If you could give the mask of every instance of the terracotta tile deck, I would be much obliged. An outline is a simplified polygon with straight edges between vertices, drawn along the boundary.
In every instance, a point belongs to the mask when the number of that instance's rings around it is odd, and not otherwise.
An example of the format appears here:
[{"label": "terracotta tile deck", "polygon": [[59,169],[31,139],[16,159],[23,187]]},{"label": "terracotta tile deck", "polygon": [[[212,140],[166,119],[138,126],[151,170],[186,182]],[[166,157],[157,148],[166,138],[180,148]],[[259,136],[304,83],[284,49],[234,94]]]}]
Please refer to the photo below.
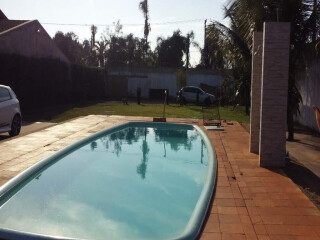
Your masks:
[{"label": "terracotta tile deck", "polygon": [[264,239],[268,240],[279,239],[320,239],[320,212],[313,204],[287,176],[279,169],[272,170],[259,167],[258,156],[248,152],[249,135],[237,122],[232,125],[226,125],[223,132],[206,132],[211,140],[218,157],[218,179],[216,193],[210,217],[202,235],[201,239]]},{"label": "terracotta tile deck", "polygon": [[[276,240],[315,239],[320,240],[320,212],[295,184],[278,169],[272,170],[259,167],[257,155],[250,154],[248,150],[249,135],[237,122],[232,125],[225,125],[225,131],[205,131],[212,142],[218,158],[218,178],[217,187],[210,215],[206,223],[201,239],[213,239]],[[98,116],[92,116],[83,117],[24,136],[0,142],[0,186],[31,165],[78,140],[111,126],[128,121],[149,121],[153,119],[144,117]],[[181,122],[197,124],[198,121],[183,119],[169,119],[170,122]]]}]

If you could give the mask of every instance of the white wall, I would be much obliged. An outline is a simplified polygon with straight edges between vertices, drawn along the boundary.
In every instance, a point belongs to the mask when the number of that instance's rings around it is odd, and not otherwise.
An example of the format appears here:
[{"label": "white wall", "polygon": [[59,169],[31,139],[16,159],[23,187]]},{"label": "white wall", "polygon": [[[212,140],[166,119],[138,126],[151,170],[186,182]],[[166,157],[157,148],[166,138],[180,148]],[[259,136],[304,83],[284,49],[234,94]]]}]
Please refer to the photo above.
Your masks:
[{"label": "white wall", "polygon": [[[141,96],[144,98],[149,98],[149,89],[168,89],[170,97],[176,97],[176,94],[179,89],[176,84],[176,77],[174,72],[158,72],[160,73],[152,72],[141,73],[121,72],[109,72],[113,75],[118,75],[127,76],[128,80],[128,92],[129,96],[136,96],[136,91],[139,86],[141,89]],[[192,73],[187,75],[187,85],[194,86],[200,86],[201,83],[206,84],[212,86],[221,86],[222,76],[215,74],[207,74],[209,73],[204,74],[200,72],[196,73]]]},{"label": "white wall", "polygon": [[300,81],[298,82],[301,95],[302,95],[302,103],[300,109],[301,115],[296,118],[299,123],[303,125],[318,131],[318,127],[317,127],[315,115],[312,106],[315,105],[320,109],[320,59],[313,62],[307,66],[305,70],[300,75]]},{"label": "white wall", "polygon": [[128,78],[128,95],[131,96],[136,96],[136,92],[138,87],[142,88],[141,89],[141,97],[144,98],[148,98],[149,96],[149,91],[151,83],[148,78],[146,78],[132,77]]}]

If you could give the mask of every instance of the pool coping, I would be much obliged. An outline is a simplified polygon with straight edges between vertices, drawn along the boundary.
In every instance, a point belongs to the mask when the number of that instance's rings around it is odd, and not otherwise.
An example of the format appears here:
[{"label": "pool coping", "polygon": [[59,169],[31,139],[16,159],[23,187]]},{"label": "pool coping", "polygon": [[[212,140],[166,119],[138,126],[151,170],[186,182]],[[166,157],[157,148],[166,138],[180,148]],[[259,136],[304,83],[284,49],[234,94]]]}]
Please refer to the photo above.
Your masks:
[{"label": "pool coping", "polygon": [[[202,139],[207,147],[208,155],[208,163],[206,177],[203,187],[189,221],[181,235],[172,239],[195,239],[200,236],[202,229],[211,201],[216,184],[217,174],[217,160],[216,155],[210,140],[203,130],[198,126],[193,124],[177,123],[168,123],[140,122],[133,121],[116,125],[95,133],[72,144],[33,165],[22,172],[0,187],[0,196],[1,202],[12,196],[17,191],[22,187],[29,182],[28,180],[41,171],[49,167],[65,155],[69,154],[78,148],[97,138],[102,135],[130,126],[149,125],[169,125],[173,126],[177,125],[184,126],[191,126],[195,128],[201,136]],[[31,239],[72,239],[74,238],[69,238],[24,232],[17,231],[6,229],[0,229],[0,238],[11,239]]]}]

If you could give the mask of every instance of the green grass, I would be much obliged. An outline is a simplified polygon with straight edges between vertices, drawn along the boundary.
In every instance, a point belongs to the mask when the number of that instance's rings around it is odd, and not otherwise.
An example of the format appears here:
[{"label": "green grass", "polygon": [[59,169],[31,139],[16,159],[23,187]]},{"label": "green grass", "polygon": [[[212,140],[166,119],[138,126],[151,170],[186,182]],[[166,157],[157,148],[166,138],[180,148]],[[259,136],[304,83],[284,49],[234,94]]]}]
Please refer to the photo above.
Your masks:
[{"label": "green grass", "polygon": [[[123,105],[122,102],[108,101],[109,102],[91,103],[64,106],[47,109],[40,109],[26,114],[25,119],[36,121],[60,122],[81,116],[92,115],[90,114],[107,115],[141,116],[158,117],[162,116],[163,108],[163,104],[157,103],[144,103],[140,105],[129,101],[129,105]],[[190,105],[182,106],[178,104],[166,105],[166,117],[179,118],[202,118],[202,110],[201,106]],[[245,115],[244,108],[240,106],[235,109],[232,107],[220,107],[220,111],[221,119],[231,120],[245,123],[249,122],[249,116]]]}]

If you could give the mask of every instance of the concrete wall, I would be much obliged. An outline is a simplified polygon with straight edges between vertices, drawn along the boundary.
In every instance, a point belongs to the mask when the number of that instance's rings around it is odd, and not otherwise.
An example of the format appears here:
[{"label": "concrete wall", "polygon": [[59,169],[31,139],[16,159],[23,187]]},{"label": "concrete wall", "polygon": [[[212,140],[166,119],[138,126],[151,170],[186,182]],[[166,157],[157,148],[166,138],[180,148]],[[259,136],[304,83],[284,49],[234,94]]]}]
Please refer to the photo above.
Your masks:
[{"label": "concrete wall", "polygon": [[42,26],[37,20],[33,20],[22,24],[6,31],[0,33],[0,53],[17,54],[29,57],[46,58],[52,58],[59,59],[65,62],[69,62],[65,56],[56,46],[51,38]]},{"label": "concrete wall", "polygon": [[312,106],[315,105],[320,109],[320,59],[318,59],[308,64],[306,68],[300,73],[299,78],[299,83],[298,81],[299,88],[302,98],[302,104],[300,105],[300,109],[301,115],[296,117],[296,121],[303,125],[308,127],[318,132],[318,127],[317,127],[315,115]]},{"label": "concrete wall", "polygon": [[106,85],[106,94],[108,97],[115,98],[120,98],[127,97],[128,87],[128,80],[126,77],[120,76],[109,76]]},{"label": "concrete wall", "polygon": [[263,47],[262,69],[261,98],[260,132],[260,153],[260,166],[269,167],[279,167],[283,166],[285,162],[286,146],[286,129],[287,107],[288,80],[289,70],[289,57],[290,35],[290,23],[278,22],[268,22],[264,24]]},{"label": "concrete wall", "polygon": [[250,124],[250,145],[249,143],[250,152],[258,154],[259,152],[260,128],[260,120],[261,98],[261,89],[262,67],[262,61],[263,39],[263,32],[254,32],[253,40],[252,59],[252,67],[251,90],[251,105]]},{"label": "concrete wall", "polygon": [[[137,88],[140,87],[141,89],[141,96],[144,98],[149,98],[149,89],[169,89],[169,96],[176,97],[177,90],[179,90],[176,83],[176,77],[174,71],[163,71],[159,70],[159,72],[152,71],[138,72],[134,71],[130,72],[122,71],[117,72],[115,71],[109,71],[109,75],[116,75],[123,76],[127,77],[128,81],[128,95],[135,97]],[[187,74],[187,85],[198,86],[202,83],[212,86],[221,86],[222,77],[216,73],[207,73],[209,72],[202,73],[201,71],[197,72],[193,71],[193,72]]]}]

